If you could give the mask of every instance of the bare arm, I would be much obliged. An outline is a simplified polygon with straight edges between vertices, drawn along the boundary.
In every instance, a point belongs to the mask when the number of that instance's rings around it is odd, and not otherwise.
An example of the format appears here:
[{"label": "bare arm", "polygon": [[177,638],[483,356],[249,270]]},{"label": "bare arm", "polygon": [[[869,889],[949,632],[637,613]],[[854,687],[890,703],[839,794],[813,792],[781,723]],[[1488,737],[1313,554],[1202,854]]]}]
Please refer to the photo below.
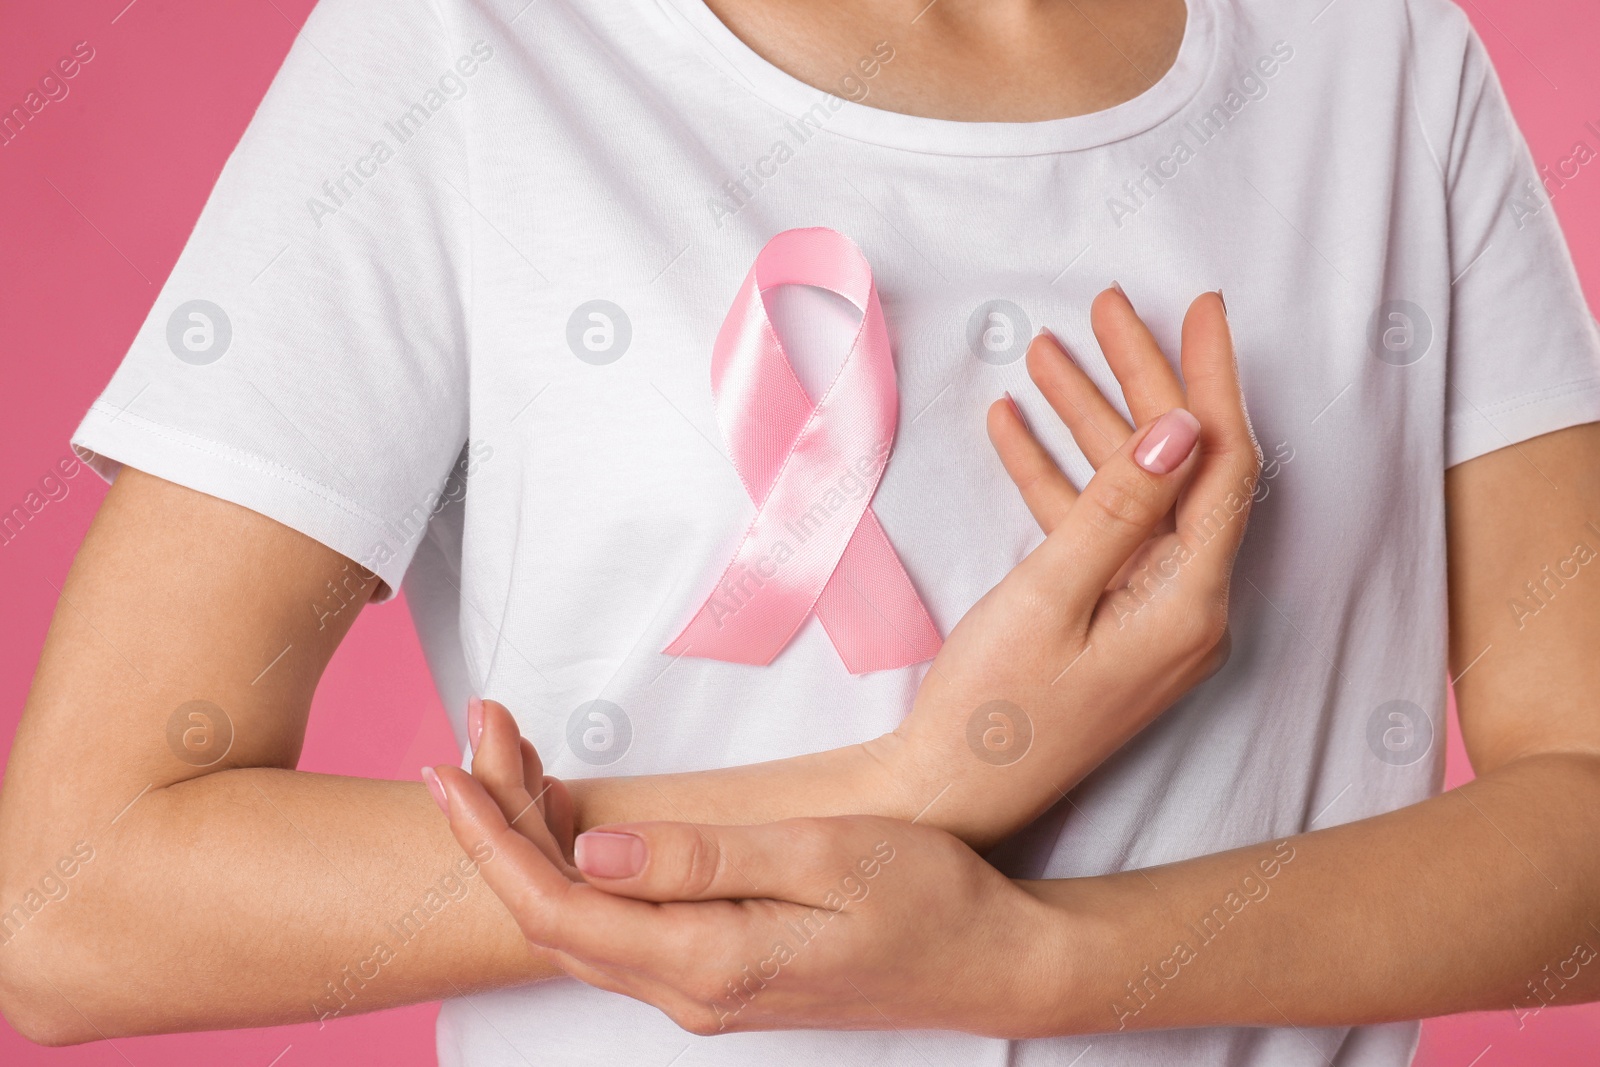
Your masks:
[{"label": "bare arm", "polygon": [[[1090,323],[1128,401],[1131,423],[1123,418],[1055,337],[1043,332],[1030,343],[1026,365],[1038,392],[1065,424],[1096,473],[1081,495],[1030,431],[1014,404],[997,401],[987,413],[990,441],[1046,539],[966,613],[929,667],[910,713],[893,733],[859,746],[784,761],[694,774],[572,782],[578,828],[642,819],[752,824],[800,816],[867,813],[918,821],[950,832],[983,851],[1038,817],[1147,723],[1227,659],[1227,588],[1259,474],[1259,455],[1245,414],[1224,306],[1217,293],[1202,294],[1191,303],[1181,332],[1181,381],[1123,292],[1108,288],[1093,301]],[[979,752],[993,738],[1015,740],[1024,725],[1031,730],[1021,750]],[[1168,470],[1157,473],[1143,462],[1166,449]],[[1179,532],[1216,529],[1212,539]]]},{"label": "bare arm", "polygon": [[[532,952],[430,807],[423,785],[308,775],[295,770],[313,690],[355,610],[324,618],[311,609],[332,581],[363,603],[372,588],[342,556],[258,514],[130,470],[114,485],[67,579],[14,748],[0,808],[0,900],[25,902],[0,954],[0,1006],[25,1035],[56,1044],[127,1034],[303,1021],[537,980],[560,972],[543,952]],[[1095,327],[1120,376],[1164,375],[1134,400],[1137,432],[1103,401],[1091,408],[1072,396],[1094,388],[1049,339],[1036,340],[1029,369],[1068,424],[1098,411],[1090,458],[1099,470],[1081,497],[1004,403],[990,413],[990,434],[1047,540],[966,616],[946,644],[901,731],[872,744],[726,771],[585,784],[574,790],[580,826],[630,817],[702,818],[734,823],[853,812],[909,818],[945,798],[923,821],[982,844],[1024,824],[1221,661],[1227,578],[1245,521],[1242,513],[1140,611],[1116,610],[1130,592],[1106,586],[1130,560],[1167,558],[1184,546],[1158,528],[1186,485],[1185,506],[1209,514],[1255,478],[1256,456],[1240,400],[1222,302],[1212,293],[1196,299],[1185,322],[1183,360],[1197,383],[1187,395],[1124,296],[1107,291],[1095,302]],[[978,758],[968,744],[968,719],[995,697],[1017,702],[1033,716],[1032,760],[1019,771]],[[193,703],[233,732],[224,757],[198,760],[183,747]],[[63,861],[75,866],[66,898],[32,911],[27,895]],[[1143,461],[1133,455],[1146,432],[1165,435]],[[1075,663],[1072,685],[1054,684]],[[522,766],[505,773],[521,787]]]},{"label": "bare arm", "polygon": [[[0,1005],[17,1030],[41,1043],[64,1044],[132,1034],[299,1023],[535,981],[564,973],[543,953],[529,948],[501,903],[484,885],[474,860],[457,845],[422,784],[312,774],[296,771],[315,685],[377,580],[326,546],[255,512],[126,468],[108,494],[67,577],[13,747],[0,802]],[[719,773],[698,791],[692,774],[599,787],[604,797],[670,814],[680,804],[739,820],[746,797],[799,812],[869,809],[862,748]],[[333,615],[319,610],[331,583],[350,607]]]},{"label": "bare arm", "polygon": [[[1567,565],[1562,586],[1544,580],[1545,569],[1600,549],[1600,424],[1553,433],[1464,463],[1447,474],[1452,656],[1463,735],[1478,777],[1467,786],[1397,812],[1288,840],[1276,857],[1273,844],[1147,871],[1159,892],[1140,874],[1033,885],[1034,892],[1063,907],[1079,930],[1093,930],[1104,951],[1085,955],[1102,963],[1086,980],[1086,1010],[1061,1024],[1068,1029],[1140,1028],[1237,1023],[1316,1025],[1403,1019],[1475,1009],[1533,1012],[1543,1005],[1600,999],[1600,655],[1600,561]],[[1271,891],[1263,901],[1248,903],[1224,934],[1201,947],[1192,926],[1252,874]],[[1198,950],[1192,963],[1177,965],[1173,949],[1182,940]],[[1545,583],[1542,606],[1529,598],[1524,582]],[[1276,878],[1264,879],[1258,864],[1275,861]],[[1147,984],[1144,965],[1159,973]]]},{"label": "bare arm", "polygon": [[[509,798],[451,769],[443,773],[452,825],[464,847],[496,845],[483,876],[513,908],[528,941],[562,953],[583,980],[650,1002],[695,1033],[827,1025],[834,1028],[935,1027],[1010,1037],[1183,1027],[1355,1025],[1487,1008],[1531,1014],[1545,1005],[1600,1000],[1600,656],[1600,587],[1591,573],[1600,514],[1600,424],[1565,430],[1466,463],[1448,475],[1453,656],[1458,688],[1465,735],[1479,778],[1459,789],[1380,817],[1152,869],[1070,880],[1010,882],[944,832],[875,817],[796,819],[760,827],[631,822],[578,842],[580,881],[550,863],[503,815]],[[1588,560],[1559,569],[1533,619],[1509,607],[1551,560]],[[905,973],[935,974],[937,982],[906,983]]]},{"label": "bare arm", "polygon": [[[256,513],[127,468],[108,494],[65,583],[10,759],[0,810],[0,1000],[12,1024],[35,1041],[66,1043],[136,1033],[303,1022],[337,1011],[359,1012],[549,976],[556,971],[528,950],[502,907],[464,861],[422,785],[295,772],[314,687],[372,585],[344,557]],[[352,607],[320,621],[311,605],[326,600],[328,582],[346,586]],[[231,722],[232,744],[215,764],[221,733],[206,736],[207,717],[219,732]],[[177,710],[198,699],[224,710],[225,721],[203,707]]]}]

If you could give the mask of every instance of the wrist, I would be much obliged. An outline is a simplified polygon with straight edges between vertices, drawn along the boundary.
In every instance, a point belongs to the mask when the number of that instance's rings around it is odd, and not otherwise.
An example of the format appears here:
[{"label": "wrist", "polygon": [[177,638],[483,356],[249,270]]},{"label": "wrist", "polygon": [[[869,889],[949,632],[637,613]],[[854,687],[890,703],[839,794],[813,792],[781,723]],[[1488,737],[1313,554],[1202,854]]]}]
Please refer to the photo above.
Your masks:
[{"label": "wrist", "polygon": [[[876,815],[906,821],[915,819],[934,794],[918,799],[924,791],[924,776],[916,764],[912,747],[900,732],[894,731],[839,751],[845,761],[843,780],[859,813]],[[934,827],[941,825],[935,820],[918,820]]]},{"label": "wrist", "polygon": [[1029,942],[1027,963],[1012,981],[1022,1021],[1032,1023],[1036,1029],[1015,1036],[1057,1036],[1112,1032],[1134,1026],[1125,1010],[1126,982],[1137,977],[1136,969],[1124,975],[1126,953],[1117,916],[1129,910],[1101,897],[1106,886],[1102,879],[1078,878],[1015,882],[1038,911],[1028,918],[1039,934]]},{"label": "wrist", "polygon": [[[1019,780],[1014,764],[994,763],[976,751],[964,730],[946,728],[928,718],[917,720],[914,713],[898,729],[859,746],[870,762],[872,812],[946,831],[982,855],[1031,821],[1061,795],[1059,790],[1036,789]],[[1044,802],[1032,803],[1033,795],[1047,798]]]}]

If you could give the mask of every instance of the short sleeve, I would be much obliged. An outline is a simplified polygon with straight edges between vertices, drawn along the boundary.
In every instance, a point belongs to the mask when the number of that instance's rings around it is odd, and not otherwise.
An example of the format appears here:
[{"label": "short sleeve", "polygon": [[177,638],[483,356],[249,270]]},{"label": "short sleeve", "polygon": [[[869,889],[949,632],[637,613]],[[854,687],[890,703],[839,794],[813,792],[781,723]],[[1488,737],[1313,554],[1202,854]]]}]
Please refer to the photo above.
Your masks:
[{"label": "short sleeve", "polygon": [[490,44],[457,44],[431,0],[322,0],[312,13],[216,184],[179,259],[121,365],[74,435],[73,445],[108,480],[125,464],[256,511],[306,534],[378,573],[390,592],[396,589],[431,516],[441,507],[466,442],[470,215],[467,142],[474,73],[493,56]]},{"label": "short sleeve", "polygon": [[1600,419],[1600,341],[1553,208],[1480,39],[1469,31],[1447,173],[1452,298],[1449,330],[1446,462],[1452,465],[1542,434]]}]

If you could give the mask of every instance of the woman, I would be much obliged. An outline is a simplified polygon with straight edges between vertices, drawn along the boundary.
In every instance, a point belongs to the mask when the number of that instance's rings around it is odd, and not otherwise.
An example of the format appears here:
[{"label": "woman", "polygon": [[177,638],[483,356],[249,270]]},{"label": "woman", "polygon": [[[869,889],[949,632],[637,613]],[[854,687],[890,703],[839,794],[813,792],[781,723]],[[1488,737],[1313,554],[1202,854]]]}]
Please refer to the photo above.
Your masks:
[{"label": "woman", "polygon": [[[440,997],[443,1063],[1068,1062],[1089,1042],[1114,1063],[1404,1063],[1419,1014],[1595,996],[1593,968],[1568,966],[1595,903],[1595,615],[1576,561],[1594,513],[1600,352],[1553,218],[1478,41],[1443,0],[1297,5],[1212,0],[1075,3],[519,5],[329,0],[318,8],[233,158],[128,359],[74,438],[116,482],[66,586],[8,773],[0,824],[8,901],[82,840],[94,848],[67,901],[29,914],[0,965],[8,1017],[40,1040],[303,1020]],[[537,746],[513,781],[511,723],[490,705],[473,726],[499,800],[548,770],[570,783],[574,829],[660,818],[725,825],[868,813],[897,821],[803,823],[808,857],[783,861],[783,826],[742,839],[804,885],[674,884],[672,829],[586,840],[589,874],[619,895],[807,896],[856,879],[793,967],[725,921],[733,914],[803,924],[809,915],[716,902],[599,944],[573,940],[600,894],[568,890],[561,788],[545,793],[549,865],[538,867],[457,774],[440,774],[466,855],[425,800],[424,786],[310,776],[293,771],[315,680],[362,602],[403,583],[447,707],[493,697]],[[872,307],[862,262],[877,285],[895,389],[874,361],[869,512],[882,533],[860,600],[805,616],[774,653],[681,643],[758,527],[760,434],[797,407],[735,403],[713,376],[725,322],[735,356],[769,319],[811,403],[820,404]],[[1207,440],[1231,424],[1198,408],[1207,383],[1165,371],[1157,347],[1209,370],[1213,397],[1230,394],[1220,288],[1264,464]],[[774,237],[819,227],[849,237],[806,273],[753,308],[740,287]],[[1118,447],[1128,450],[1078,501],[1110,505],[1080,552],[1036,551],[1066,492]],[[1448,659],[1480,781],[1437,799]],[[1200,420],[1199,455],[1165,474],[1138,467],[1150,425],[1186,404]],[[1193,526],[1154,530],[1177,487],[1213,468],[1239,479]],[[1096,611],[1104,581],[1128,557],[1103,632],[1070,656],[1042,612]],[[1060,801],[1051,802],[1207,670],[1225,606],[1234,650],[1220,671]],[[1215,547],[1192,568],[1129,548],[1129,528]],[[1005,406],[986,418],[1012,474],[1045,493],[1020,502],[981,435],[990,403],[1009,390],[1043,455]],[[665,1006],[693,1029],[814,1028],[700,1041],[616,988]],[[829,531],[869,521],[843,469]],[[1049,595],[986,595],[1044,560]],[[910,624],[898,665],[855,673],[900,632],[877,617]],[[1256,514],[1231,587],[1224,581],[1249,500]],[[921,666],[934,634],[960,671]],[[1197,616],[1186,586],[1231,590]],[[733,632],[767,617],[734,598]],[[1127,408],[1088,406],[1118,380]]]}]

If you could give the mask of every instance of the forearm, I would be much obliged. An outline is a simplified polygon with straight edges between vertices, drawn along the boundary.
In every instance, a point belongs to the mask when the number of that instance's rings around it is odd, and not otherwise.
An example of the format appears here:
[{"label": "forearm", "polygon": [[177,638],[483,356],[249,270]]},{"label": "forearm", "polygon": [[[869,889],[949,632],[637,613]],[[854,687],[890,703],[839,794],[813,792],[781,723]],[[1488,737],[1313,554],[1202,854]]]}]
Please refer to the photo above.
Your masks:
[{"label": "forearm", "polygon": [[946,831],[983,853],[1038,817],[1114,751],[1130,732],[1119,724],[1103,725],[1085,713],[1067,723],[1036,724],[1028,760],[982,758],[965,730],[951,729],[944,722],[918,723],[908,719],[901,729],[861,744],[779,760],[702,772],[568,780],[578,832],[613,823],[661,820],[727,825],[753,825],[795,818],[846,815],[874,815],[910,821]]},{"label": "forearm", "polygon": [[[48,828],[37,835],[50,843],[7,861],[3,886],[8,917],[0,959],[14,1022],[53,1044],[130,1034],[307,1022],[536,980],[558,972],[529,949],[514,922],[458,846],[422,784],[324,776],[277,769],[236,769],[147,790],[119,815],[115,810],[75,835]],[[66,892],[32,913],[25,902],[60,854],[67,855],[80,840],[72,878],[55,877]]]},{"label": "forearm", "polygon": [[1073,977],[1038,1009],[1057,1033],[1222,1025],[1342,1025],[1409,1019],[1469,1010],[1526,1011],[1600,996],[1600,758],[1546,754],[1514,761],[1460,789],[1405,809],[1356,823],[1158,868],[1103,877],[1023,884],[1056,909],[1060,965]]},{"label": "forearm", "polygon": [[868,743],[785,759],[721,769],[673,774],[571,780],[567,783],[573,797],[576,827],[580,831],[610,823],[656,820],[671,820],[732,825],[752,825],[796,817],[865,814],[911,819],[938,796],[939,787],[925,783],[907,770],[898,738],[891,734]]}]

